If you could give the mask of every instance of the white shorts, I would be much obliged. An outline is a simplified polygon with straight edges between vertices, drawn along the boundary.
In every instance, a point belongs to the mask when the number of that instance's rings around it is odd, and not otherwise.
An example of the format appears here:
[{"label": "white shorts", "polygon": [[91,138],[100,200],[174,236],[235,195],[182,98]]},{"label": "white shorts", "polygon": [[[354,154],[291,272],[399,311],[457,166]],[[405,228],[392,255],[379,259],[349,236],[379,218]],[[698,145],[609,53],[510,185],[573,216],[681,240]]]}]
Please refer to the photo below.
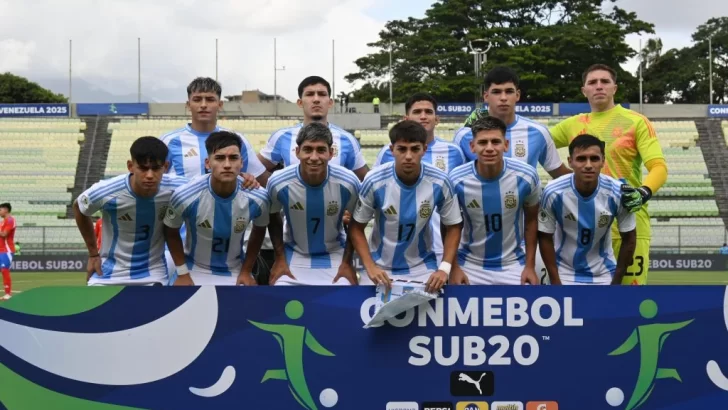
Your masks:
[{"label": "white shorts", "polygon": [[[398,275],[392,274],[390,270],[380,268],[392,279],[403,279],[416,281],[426,283],[434,272],[435,271],[428,271],[426,270],[421,273],[417,274],[400,274]],[[360,285],[369,286],[374,286],[374,284],[369,277],[365,269],[361,274]]]},{"label": "white shorts", "polygon": [[536,258],[535,269],[536,273],[539,278],[542,285],[550,285],[550,279],[547,272],[546,268],[541,255],[539,248],[537,246],[536,253]]},{"label": "white shorts", "polygon": [[521,277],[524,267],[517,263],[504,266],[502,271],[487,270],[480,266],[467,260],[461,267],[464,273],[467,275],[471,285],[521,285]]},{"label": "white shorts", "polygon": [[332,283],[338,272],[339,267],[321,269],[320,267],[316,269],[292,266],[289,266],[290,271],[296,279],[295,280],[286,275],[282,275],[275,283],[274,286],[304,286],[308,285],[313,286],[330,286],[334,285],[339,286],[351,286],[351,284],[346,278],[340,278],[336,283]]},{"label": "white shorts", "polygon": [[560,278],[562,285],[610,285],[612,281],[612,276],[608,273],[593,277],[593,283],[579,282],[575,281],[575,275],[560,275]]}]

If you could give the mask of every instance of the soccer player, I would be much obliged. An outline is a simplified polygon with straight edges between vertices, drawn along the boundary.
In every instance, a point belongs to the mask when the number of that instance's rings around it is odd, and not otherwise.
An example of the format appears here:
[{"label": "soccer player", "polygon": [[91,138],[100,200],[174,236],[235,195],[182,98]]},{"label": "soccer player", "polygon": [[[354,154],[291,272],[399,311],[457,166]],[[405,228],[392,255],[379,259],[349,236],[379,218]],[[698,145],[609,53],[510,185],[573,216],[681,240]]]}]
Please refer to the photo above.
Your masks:
[{"label": "soccer player", "polygon": [[497,67],[488,72],[484,80],[485,88],[483,96],[484,102],[488,104],[487,110],[476,111],[468,120],[467,124],[456,132],[453,142],[461,148],[467,159],[472,161],[477,160],[477,155],[470,150],[470,143],[473,138],[473,133],[469,125],[479,117],[488,115],[498,118],[507,125],[506,138],[510,148],[505,152],[506,157],[524,162],[536,169],[539,163],[554,179],[571,172],[561,161],[547,127],[535,121],[516,114],[516,106],[520,98],[520,81],[518,75],[511,69],[507,67]]},{"label": "soccer player", "polygon": [[[233,131],[217,126],[217,112],[223,108],[223,102],[221,98],[222,90],[220,84],[212,78],[198,77],[191,82],[187,88],[188,101],[185,103],[191,114],[191,122],[184,127],[173,131],[160,137],[169,148],[168,158],[169,164],[168,174],[182,176],[190,179],[206,173],[205,162],[207,156],[205,141],[211,133],[218,131]],[[242,134],[238,134],[243,142],[243,148],[241,152],[243,165],[242,172],[246,180],[257,178],[260,185],[264,186],[269,174],[258,159],[252,146]],[[258,186],[251,181],[246,184],[248,188]]]},{"label": "soccer player", "polygon": [[[544,189],[539,216],[539,235],[540,250],[552,284],[607,284],[620,285],[635,250],[636,240],[636,217],[621,202],[620,181],[600,173],[605,164],[605,142],[587,133],[574,138],[569,145],[569,164],[575,173],[552,180]],[[622,243],[616,262],[611,245],[611,227],[615,219]],[[554,234],[559,231],[558,250],[554,243]]]},{"label": "soccer player", "polygon": [[[389,133],[394,161],[373,169],[366,177],[362,185],[360,197],[349,227],[349,235],[357,253],[360,257],[368,275],[361,278],[361,284],[369,284],[391,286],[391,277],[424,282],[428,292],[438,291],[447,281],[457,252],[462,226],[462,219],[457,198],[445,173],[434,166],[421,162],[426,150],[427,132],[421,124],[410,120],[405,120],[392,127]],[[434,209],[438,209],[444,229],[443,256],[439,266],[432,246],[431,219]],[[369,243],[365,237],[364,228],[373,217],[374,227]]]},{"label": "soccer player", "polygon": [[[271,202],[271,216],[269,231],[275,252],[275,261],[271,269],[270,285],[357,285],[357,279],[352,260],[353,250],[350,241],[345,238],[343,227],[344,211],[352,212],[359,194],[360,182],[354,173],[342,167],[331,164],[334,140],[330,127],[314,121],[301,128],[295,141],[298,164],[291,165],[271,175],[267,188]],[[285,213],[285,231],[282,226],[283,222],[280,213]]]},{"label": "soccer player", "polygon": [[[211,134],[205,141],[207,155],[205,166],[211,173],[196,177],[173,192],[165,219],[167,243],[175,263],[177,274],[175,285],[241,285],[254,286],[256,282],[251,273],[264,237],[269,218],[269,199],[264,189],[244,190],[240,188],[242,179],[239,175],[243,165],[241,152],[243,145],[241,138],[235,132],[219,131]],[[246,227],[251,221],[254,225],[247,247],[243,252],[243,243]],[[188,227],[184,249],[179,231],[183,223]]]},{"label": "soccer player", "polygon": [[11,215],[12,207],[10,203],[1,203],[0,208],[0,270],[2,274],[4,287],[4,294],[1,300],[7,300],[11,298],[12,286],[10,272],[12,261],[15,251],[14,236],[16,228],[16,223],[15,218]]},{"label": "soccer player", "polygon": [[[504,158],[504,154],[508,149],[508,141],[505,136],[507,128],[506,124],[498,118],[489,116],[480,118],[472,124],[474,138],[470,143],[471,151],[477,154],[477,160],[461,166],[451,172],[450,178],[464,217],[464,225],[458,255],[458,268],[454,267],[451,283],[466,283],[482,285],[499,285],[540,284],[535,268],[537,247],[538,211],[541,188],[537,170],[531,166],[512,158]],[[461,276],[460,267],[465,275]]]},{"label": "soccer player", "polygon": [[[651,232],[650,219],[646,203],[667,180],[667,166],[653,126],[645,116],[615,104],[614,97],[617,90],[616,71],[605,65],[597,64],[590,67],[584,72],[582,92],[588,99],[591,109],[590,113],[573,116],[559,123],[550,130],[557,147],[565,147],[577,136],[586,133],[597,137],[605,142],[606,159],[602,173],[629,184],[622,196],[622,200],[626,208],[637,214],[637,243],[633,261],[624,278],[626,284],[642,285],[647,283]],[[613,229],[613,246],[615,254],[620,252],[621,240],[615,227]],[[643,183],[642,176],[642,166],[643,162],[649,172]]]},{"label": "soccer player", "polygon": [[329,127],[333,137],[331,164],[341,166],[354,172],[361,182],[369,169],[366,164],[358,142],[355,137],[341,128],[328,122],[328,111],[333,107],[334,103],[331,97],[331,85],[324,79],[317,76],[311,76],[304,79],[298,86],[298,97],[297,104],[303,111],[303,122],[291,127],[281,129],[273,133],[269,139],[266,147],[262,149],[258,155],[261,163],[272,173],[280,163],[285,167],[299,163],[296,148],[297,137],[302,127],[314,122],[321,123]]},{"label": "soccer player", "polygon": [[[448,173],[465,162],[465,157],[458,146],[435,136],[435,129],[440,120],[437,114],[437,102],[431,95],[424,93],[414,93],[405,103],[406,119],[418,122],[424,127],[427,132],[426,150],[422,161],[438,168],[444,172]],[[435,212],[431,218],[431,226],[434,251],[441,262],[443,248],[440,227],[439,213]],[[394,161],[394,156],[388,144],[381,149],[373,166],[377,166]]]},{"label": "soccer player", "polygon": [[[76,223],[88,249],[87,281],[89,285],[164,285],[169,281],[164,251],[163,222],[173,190],[186,182],[184,178],[166,175],[168,149],[162,141],[152,136],[146,136],[135,140],[130,149],[131,159],[127,161],[129,173],[98,182],[81,194],[73,204]],[[102,215],[102,248],[98,250],[91,216],[100,210]]]}]

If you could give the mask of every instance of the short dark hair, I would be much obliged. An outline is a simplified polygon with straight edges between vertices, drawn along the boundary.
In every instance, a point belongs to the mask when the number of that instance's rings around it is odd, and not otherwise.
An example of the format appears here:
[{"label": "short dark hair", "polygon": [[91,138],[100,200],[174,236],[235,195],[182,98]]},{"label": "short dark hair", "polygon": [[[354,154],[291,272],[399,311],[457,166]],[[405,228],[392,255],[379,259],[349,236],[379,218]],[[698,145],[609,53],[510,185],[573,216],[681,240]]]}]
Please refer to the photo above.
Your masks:
[{"label": "short dark hair", "polygon": [[333,143],[333,136],[328,126],[317,122],[313,122],[304,126],[299,130],[296,141],[297,145],[300,146],[307,141],[324,141],[330,148]]},{"label": "short dark hair", "polygon": [[222,93],[222,89],[220,84],[216,80],[209,77],[197,77],[188,85],[187,90],[188,98],[194,93],[204,93],[213,92],[220,98]]},{"label": "short dark hair", "polygon": [[617,78],[617,74],[615,70],[609,66],[604,64],[593,64],[584,71],[582,75],[582,84],[586,84],[586,79],[589,74],[594,71],[602,70],[608,72],[612,78],[613,81],[616,85]]},{"label": "short dark hair", "polygon": [[423,126],[418,122],[410,120],[403,120],[392,127],[389,132],[389,136],[391,144],[394,144],[398,142],[404,142],[408,143],[415,142],[426,144],[427,140],[427,132]]},{"label": "short dark hair", "polygon": [[215,152],[221,149],[231,146],[237,146],[242,153],[242,140],[236,133],[228,131],[217,131],[210,134],[206,140],[205,145],[208,156],[211,156]]},{"label": "short dark hair", "polygon": [[304,88],[312,85],[321,84],[326,86],[327,90],[329,96],[331,96],[331,87],[328,81],[323,78],[319,76],[310,76],[302,80],[298,87],[298,95],[300,99],[302,97]]},{"label": "short dark hair", "polygon": [[520,85],[520,81],[518,76],[515,71],[508,67],[503,66],[499,66],[490,70],[486,75],[484,79],[484,85],[486,90],[493,84],[504,84],[509,82],[513,83],[516,89],[519,89]]},{"label": "short dark hair", "polygon": [[417,92],[408,98],[405,104],[405,113],[408,114],[411,108],[416,102],[423,101],[427,101],[431,103],[436,113],[438,105],[437,102],[433,96],[427,93]]},{"label": "short dark hair", "polygon": [[130,153],[132,160],[139,164],[148,164],[146,163],[162,164],[166,161],[168,153],[168,148],[160,139],[153,136],[143,136],[134,141],[130,148]]},{"label": "short dark hair", "polygon": [[575,148],[584,149],[594,146],[599,146],[600,150],[603,157],[605,154],[605,142],[592,135],[588,134],[581,134],[572,140],[569,146],[569,155],[572,156]]},{"label": "short dark hair", "polygon": [[507,126],[503,121],[498,118],[491,116],[486,116],[478,119],[470,125],[472,132],[473,139],[475,139],[478,133],[483,131],[498,130],[500,131],[504,139],[507,130]]},{"label": "short dark hair", "polygon": [[12,212],[12,207],[10,203],[1,203],[0,206],[0,208],[6,208],[8,212]]}]

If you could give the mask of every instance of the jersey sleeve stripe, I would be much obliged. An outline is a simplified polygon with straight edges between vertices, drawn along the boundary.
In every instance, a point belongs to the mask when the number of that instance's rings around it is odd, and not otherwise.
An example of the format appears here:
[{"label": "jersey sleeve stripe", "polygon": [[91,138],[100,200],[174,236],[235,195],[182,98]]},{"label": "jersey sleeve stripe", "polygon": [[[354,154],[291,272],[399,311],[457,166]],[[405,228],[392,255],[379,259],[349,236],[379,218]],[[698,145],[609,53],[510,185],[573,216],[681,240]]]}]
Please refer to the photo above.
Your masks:
[{"label": "jersey sleeve stripe", "polygon": [[340,179],[354,186],[358,185],[358,179],[353,173],[351,174],[341,171],[343,170],[337,169],[332,167],[331,170],[332,175],[339,179]]},{"label": "jersey sleeve stripe", "polygon": [[169,140],[174,138],[175,137],[176,137],[186,129],[185,127],[182,127],[162,135],[160,138],[165,144],[168,144]]},{"label": "jersey sleeve stripe", "polygon": [[124,180],[119,180],[110,183],[110,184],[99,187],[97,190],[89,192],[88,194],[90,202],[94,202],[106,196],[116,192],[125,188],[126,185]]},{"label": "jersey sleeve stripe", "polygon": [[570,184],[570,180],[568,179],[563,180],[565,181],[557,181],[557,182],[552,184],[552,183],[548,184],[544,190],[542,195],[545,198],[550,195],[554,192],[558,192],[559,191]]},{"label": "jersey sleeve stripe", "polygon": [[208,179],[204,178],[203,180],[197,181],[174,192],[170,201],[170,204],[174,207],[176,207],[187,201],[190,197],[194,196],[206,187]]},{"label": "jersey sleeve stripe", "polygon": [[277,171],[270,177],[268,185],[275,185],[288,180],[296,176],[296,166],[292,166],[283,169],[282,171]]}]

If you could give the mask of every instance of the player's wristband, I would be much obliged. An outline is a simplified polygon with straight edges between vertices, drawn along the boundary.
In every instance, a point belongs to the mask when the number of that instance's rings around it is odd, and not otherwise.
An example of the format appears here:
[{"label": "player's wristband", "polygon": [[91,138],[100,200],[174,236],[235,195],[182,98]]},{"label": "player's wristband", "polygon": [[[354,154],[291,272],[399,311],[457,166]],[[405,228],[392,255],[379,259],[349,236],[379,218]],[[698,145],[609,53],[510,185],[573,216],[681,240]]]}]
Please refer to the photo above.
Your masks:
[{"label": "player's wristband", "polygon": [[190,272],[186,264],[182,264],[184,265],[176,266],[177,271],[177,275],[180,276],[186,275],[190,273]]},{"label": "player's wristband", "polygon": [[448,262],[442,261],[438,269],[444,272],[449,276],[452,268],[452,264]]}]

